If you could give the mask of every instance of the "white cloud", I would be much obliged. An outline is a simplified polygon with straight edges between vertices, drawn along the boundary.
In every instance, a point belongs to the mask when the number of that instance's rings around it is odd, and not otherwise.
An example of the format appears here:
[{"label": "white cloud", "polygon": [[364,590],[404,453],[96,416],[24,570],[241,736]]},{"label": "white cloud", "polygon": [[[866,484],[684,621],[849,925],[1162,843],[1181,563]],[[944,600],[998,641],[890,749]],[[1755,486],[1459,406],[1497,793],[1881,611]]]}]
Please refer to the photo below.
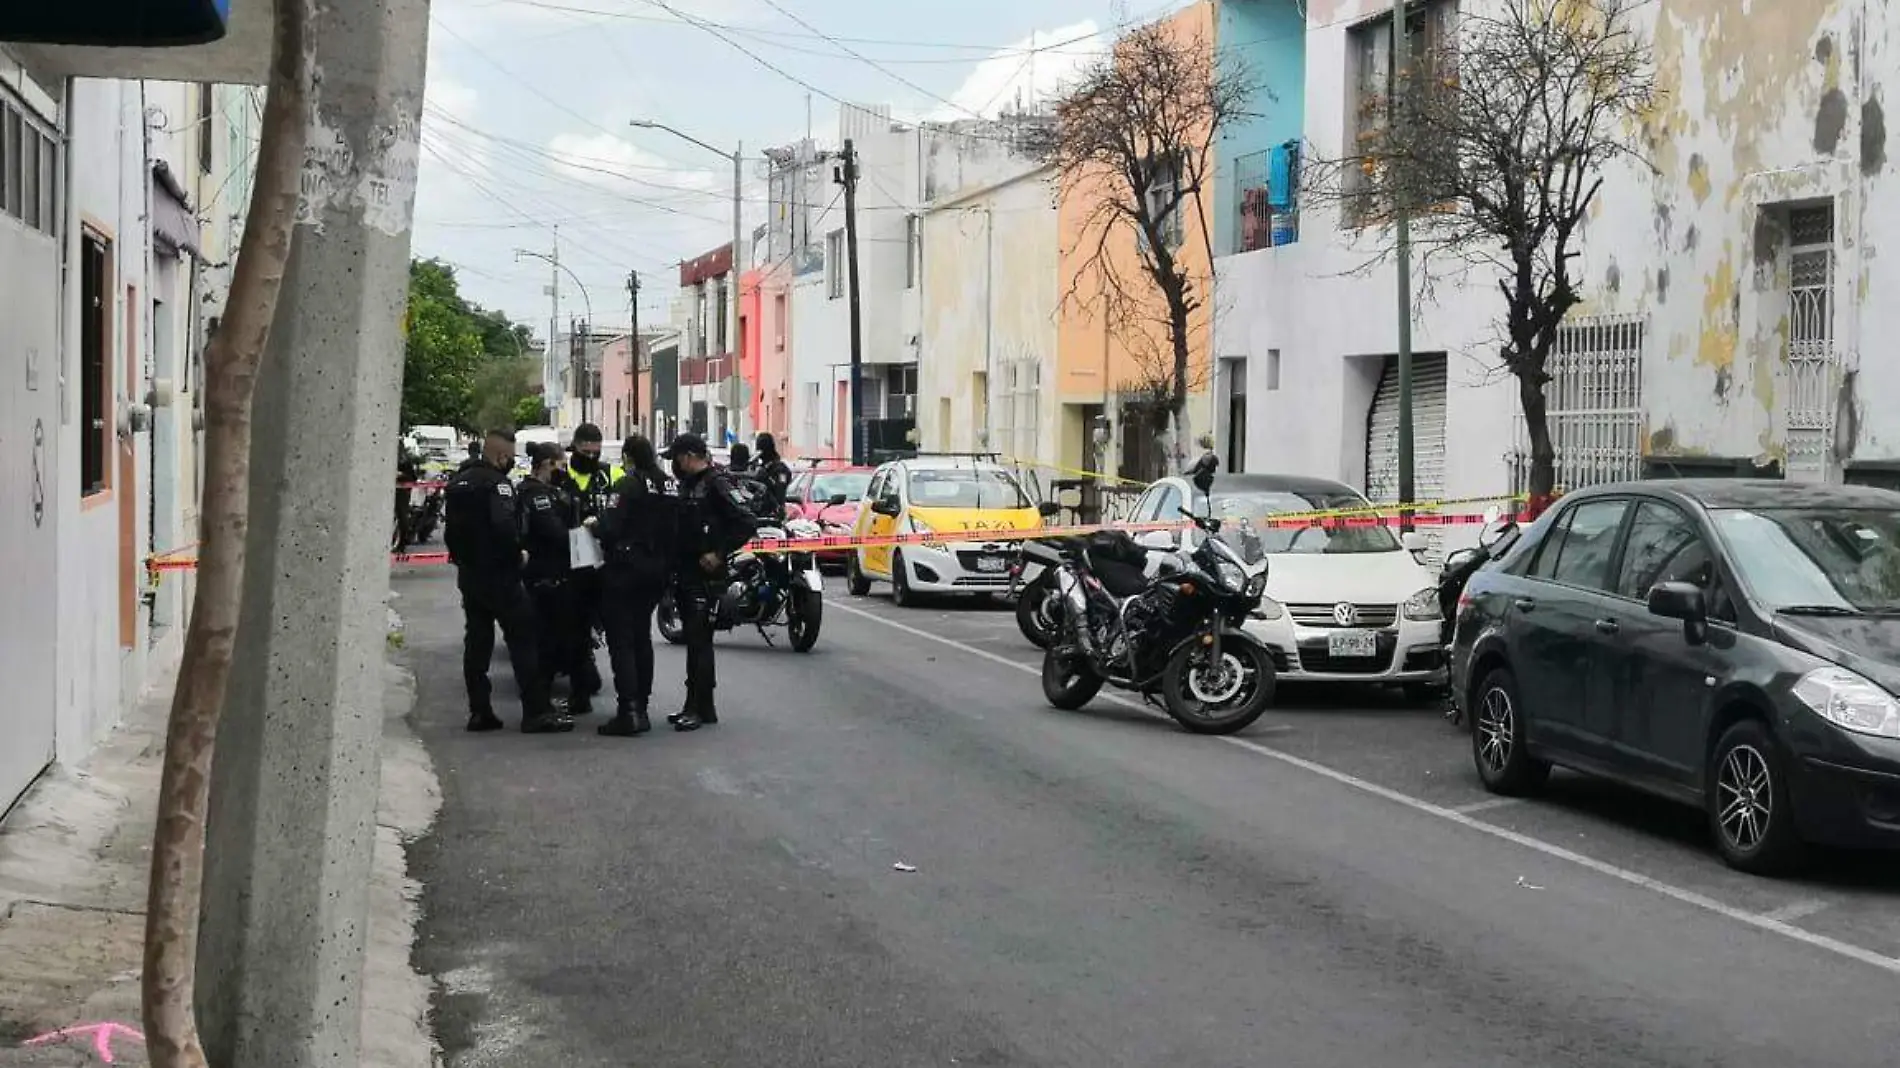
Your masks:
[{"label": "white cloud", "polygon": [[[567,175],[593,184],[624,189],[631,184],[653,187],[677,187],[710,194],[730,186],[709,170],[683,169],[674,161],[645,150],[625,139],[603,132],[592,135],[560,134],[549,140],[548,151],[555,159],[551,166]],[[690,200],[697,201],[708,198],[688,195]]]},{"label": "white cloud", "polygon": [[[516,43],[606,27],[690,21],[670,15],[659,7],[618,0],[433,0],[433,14],[449,16],[447,22],[459,31],[472,32],[487,39],[506,38]],[[726,24],[759,24],[765,21],[760,12],[770,10],[744,0],[667,0],[674,9],[691,18]]]},{"label": "white cloud", "polygon": [[1059,96],[1075,79],[1079,71],[1105,51],[1111,37],[1094,20],[1085,21],[1032,34],[979,62],[960,86],[948,98],[958,106],[937,108],[929,117],[941,121],[968,117],[973,112],[988,118],[1019,103],[1027,106]]}]

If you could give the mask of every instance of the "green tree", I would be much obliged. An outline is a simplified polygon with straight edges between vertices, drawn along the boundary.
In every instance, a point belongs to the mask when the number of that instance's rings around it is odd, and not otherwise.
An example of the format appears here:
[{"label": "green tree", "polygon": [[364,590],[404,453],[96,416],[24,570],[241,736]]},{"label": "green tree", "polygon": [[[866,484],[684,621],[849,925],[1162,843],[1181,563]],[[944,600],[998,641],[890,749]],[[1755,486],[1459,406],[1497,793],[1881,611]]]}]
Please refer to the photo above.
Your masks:
[{"label": "green tree", "polygon": [[532,394],[539,366],[526,355],[531,332],[499,311],[480,308],[461,297],[453,268],[437,260],[415,260],[411,268],[402,416],[403,425],[436,424],[475,430],[517,421],[517,411]]}]

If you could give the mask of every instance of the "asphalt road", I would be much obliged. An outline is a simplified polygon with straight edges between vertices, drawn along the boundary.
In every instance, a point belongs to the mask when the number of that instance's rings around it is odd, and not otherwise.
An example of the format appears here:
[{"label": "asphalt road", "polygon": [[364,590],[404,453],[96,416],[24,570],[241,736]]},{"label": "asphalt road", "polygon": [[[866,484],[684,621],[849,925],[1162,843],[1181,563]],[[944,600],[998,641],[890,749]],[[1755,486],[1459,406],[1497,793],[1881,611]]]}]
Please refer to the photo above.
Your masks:
[{"label": "asphalt road", "polygon": [[[1900,864],[1866,857],[1835,857],[1806,882],[1765,882],[1729,873],[1709,853],[1695,815],[1565,776],[1540,801],[1495,805],[1476,786],[1463,736],[1435,716],[1373,694],[1290,697],[1239,740],[1199,739],[1105,696],[1083,713],[1058,713],[1042,703],[1030,654],[1007,613],[833,598],[818,650],[803,656],[746,634],[721,636],[721,725],[693,734],[608,741],[585,728],[567,736],[464,735],[453,579],[437,568],[397,576],[407,653],[420,685],[415,720],[444,780],[444,813],[413,859],[427,892],[418,964],[441,981],[435,1025],[452,1065],[691,1066],[1222,1066],[1891,1065],[1900,1042]],[[662,647],[660,712],[679,702],[683,656]],[[497,696],[513,694],[498,656]]]}]

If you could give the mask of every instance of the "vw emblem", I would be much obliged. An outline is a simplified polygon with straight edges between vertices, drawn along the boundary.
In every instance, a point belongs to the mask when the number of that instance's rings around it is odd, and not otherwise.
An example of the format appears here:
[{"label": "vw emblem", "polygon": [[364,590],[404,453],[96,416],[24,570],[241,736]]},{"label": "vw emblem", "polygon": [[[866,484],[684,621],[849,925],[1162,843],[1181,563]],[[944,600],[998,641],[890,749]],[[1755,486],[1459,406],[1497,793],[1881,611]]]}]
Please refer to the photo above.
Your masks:
[{"label": "vw emblem", "polygon": [[1350,602],[1340,602],[1333,607],[1333,616],[1336,622],[1342,627],[1351,627],[1356,625],[1359,617],[1357,607]]}]

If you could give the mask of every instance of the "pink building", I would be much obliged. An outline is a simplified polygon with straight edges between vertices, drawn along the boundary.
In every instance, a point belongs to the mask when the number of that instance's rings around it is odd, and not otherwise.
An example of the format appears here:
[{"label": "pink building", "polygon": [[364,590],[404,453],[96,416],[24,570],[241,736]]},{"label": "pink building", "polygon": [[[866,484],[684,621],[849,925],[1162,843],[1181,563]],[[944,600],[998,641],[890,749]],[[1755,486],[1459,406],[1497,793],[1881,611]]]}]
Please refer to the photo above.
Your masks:
[{"label": "pink building", "polygon": [[638,368],[634,361],[636,348],[631,335],[619,335],[606,342],[601,351],[600,425],[607,438],[621,440],[642,426],[648,410],[638,388]]},{"label": "pink building", "polygon": [[789,396],[790,352],[789,291],[792,272],[782,263],[771,267],[749,271],[741,277],[743,336],[741,371],[748,387],[750,424],[758,431],[773,433],[783,455],[789,458],[799,455],[798,443],[790,439]]}]

